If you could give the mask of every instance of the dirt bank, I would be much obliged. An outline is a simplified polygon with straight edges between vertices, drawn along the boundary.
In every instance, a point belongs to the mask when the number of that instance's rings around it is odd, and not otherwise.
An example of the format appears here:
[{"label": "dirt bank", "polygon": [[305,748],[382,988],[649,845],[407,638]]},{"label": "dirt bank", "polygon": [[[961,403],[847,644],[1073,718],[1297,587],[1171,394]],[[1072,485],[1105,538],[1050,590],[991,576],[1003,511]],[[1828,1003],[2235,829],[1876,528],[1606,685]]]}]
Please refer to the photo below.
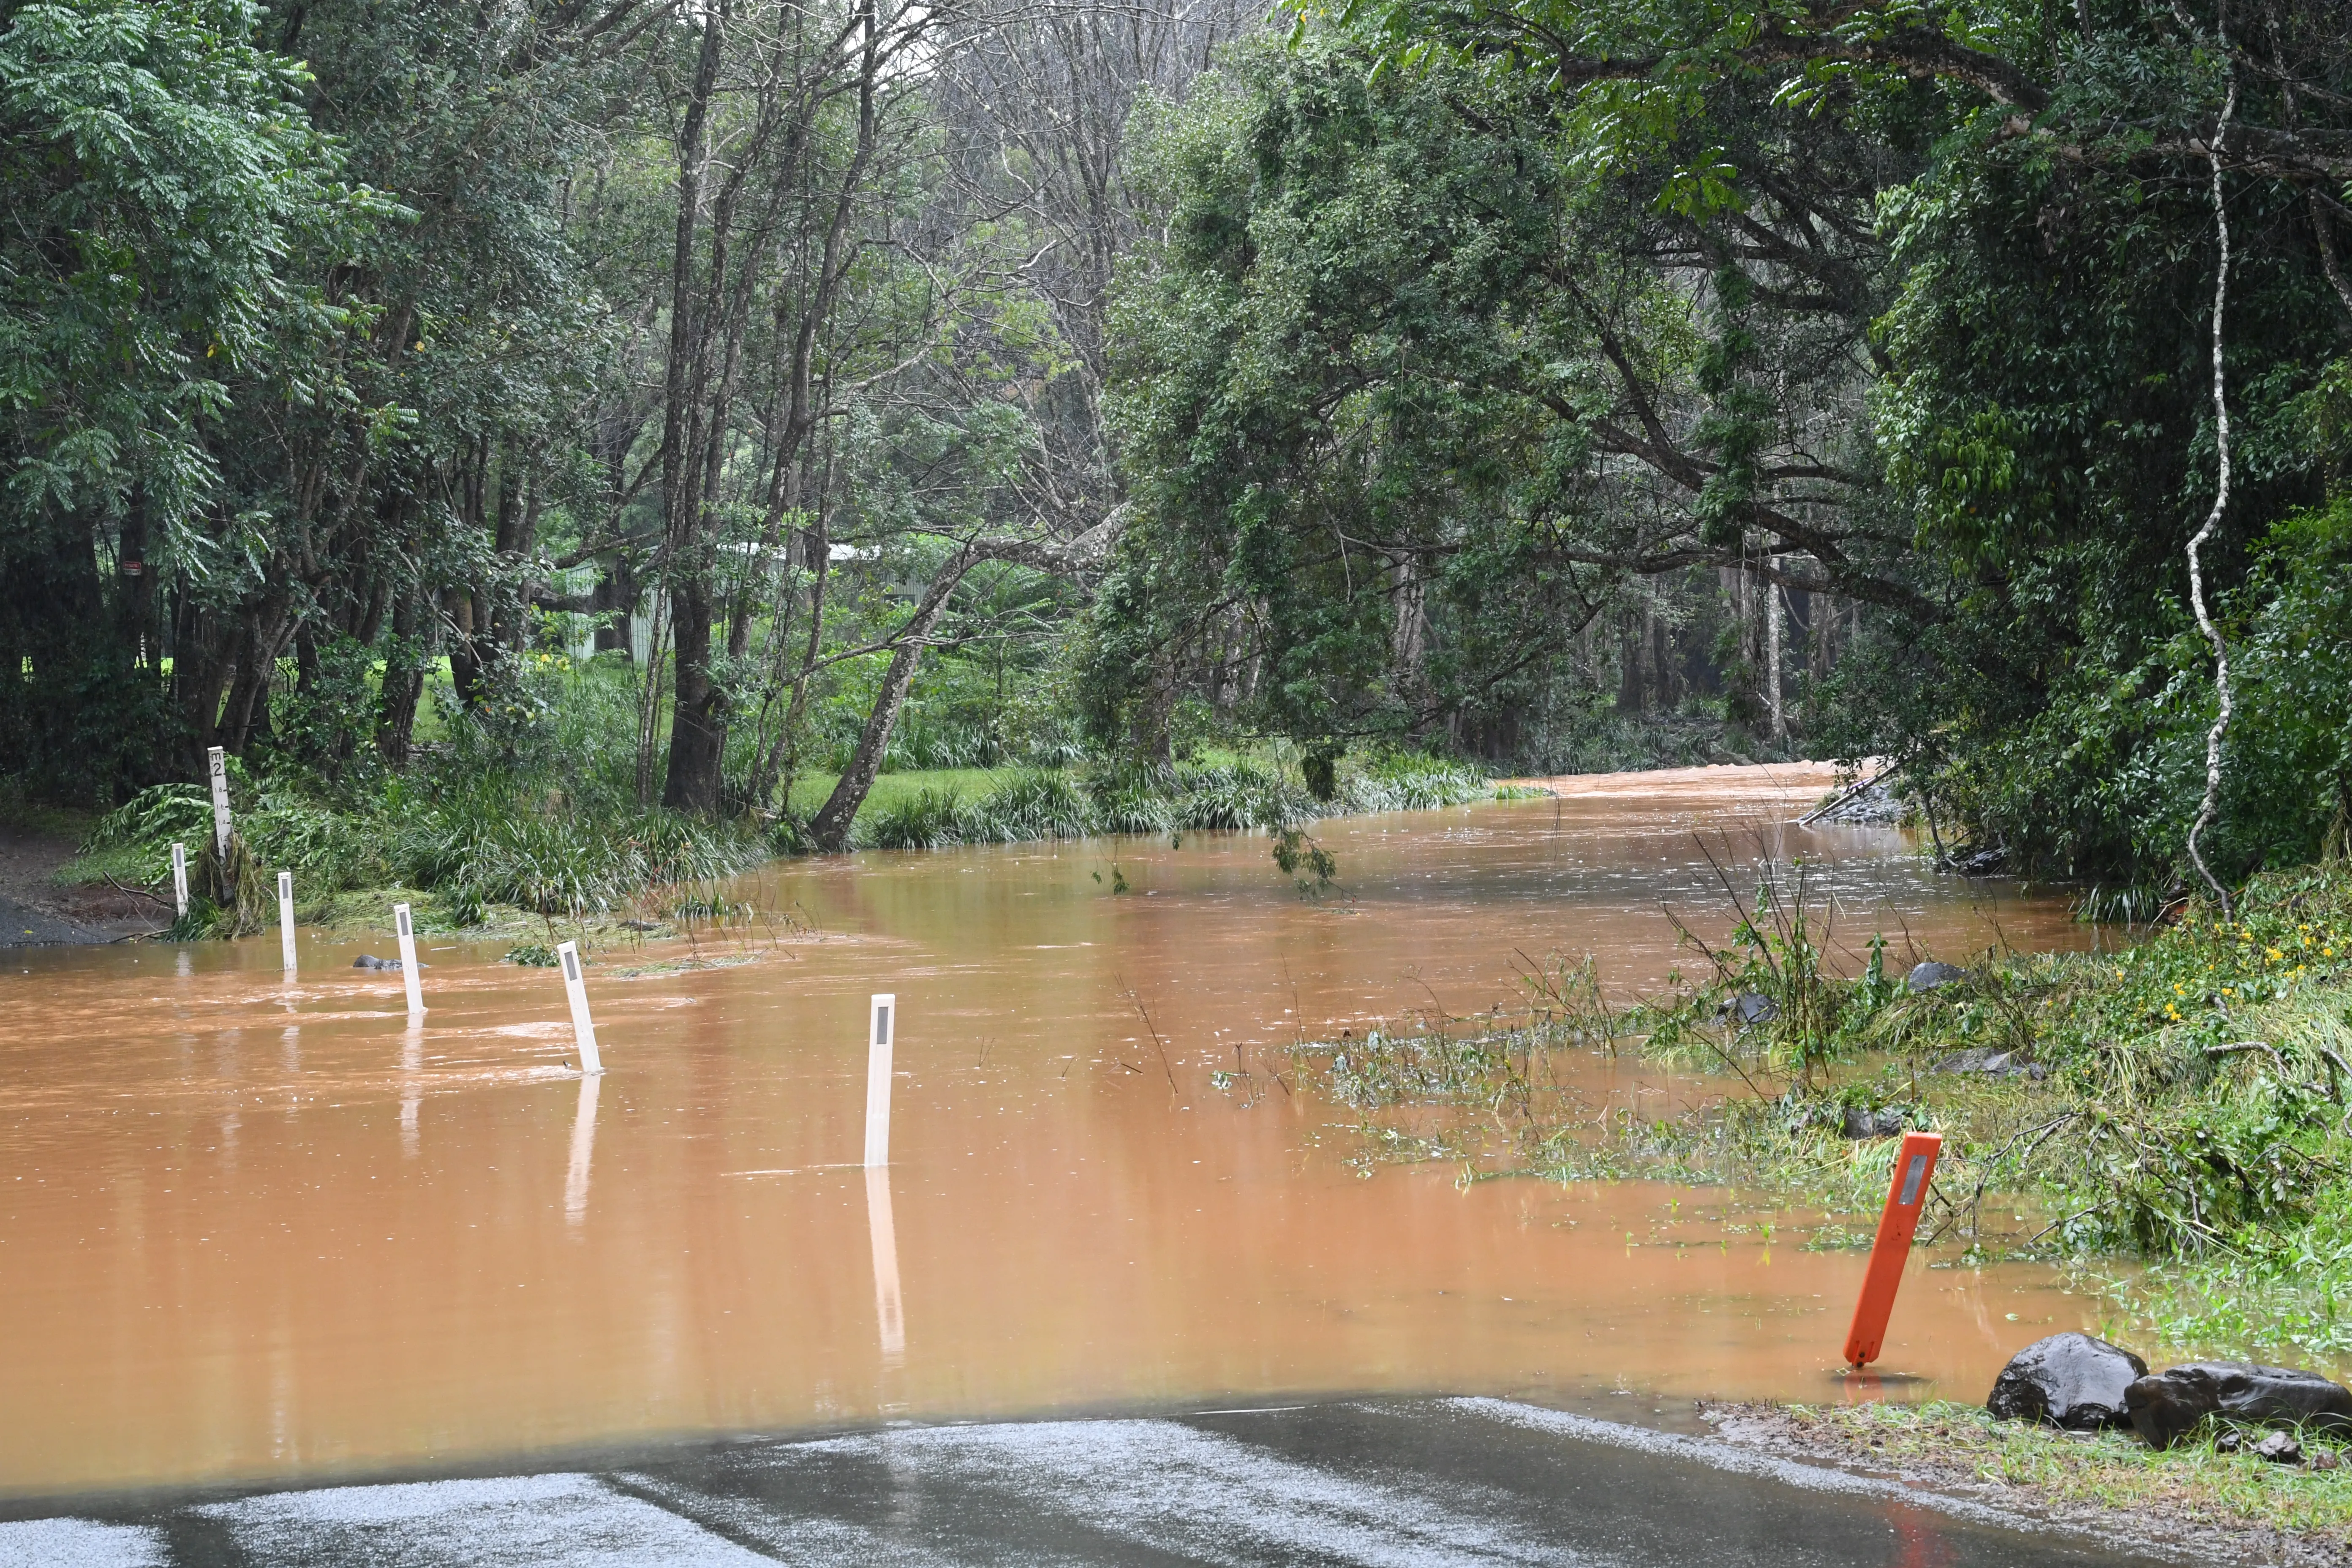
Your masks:
[{"label": "dirt bank", "polygon": [[101,942],[159,930],[169,923],[172,911],[149,897],[101,884],[95,887],[62,887],[53,879],[74,856],[78,845],[71,835],[16,824],[0,824],[0,947]]}]

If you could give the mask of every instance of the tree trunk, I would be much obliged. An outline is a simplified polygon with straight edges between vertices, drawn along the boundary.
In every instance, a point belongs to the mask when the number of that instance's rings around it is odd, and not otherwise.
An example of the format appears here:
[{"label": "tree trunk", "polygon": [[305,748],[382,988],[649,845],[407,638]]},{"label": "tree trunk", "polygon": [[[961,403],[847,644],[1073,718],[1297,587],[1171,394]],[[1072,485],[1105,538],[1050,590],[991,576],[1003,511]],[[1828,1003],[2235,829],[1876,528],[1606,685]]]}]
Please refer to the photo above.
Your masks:
[{"label": "tree trunk", "polygon": [[719,810],[724,744],[723,691],[710,675],[713,611],[703,578],[691,573],[682,579],[672,595],[672,639],[675,677],[672,725],[662,804],[672,810],[709,814]]},{"label": "tree trunk", "polygon": [[386,651],[385,668],[379,694],[376,742],[380,754],[394,768],[405,767],[411,754],[415,714],[425,683],[427,649],[417,637],[418,594],[412,589],[399,592],[392,611],[392,640]]},{"label": "tree trunk", "polygon": [[810,826],[813,842],[820,852],[835,853],[846,848],[852,825],[878,773],[893,727],[927,647],[927,638],[947,607],[952,591],[975,563],[970,555],[961,555],[942,568],[908,624],[902,628],[881,689],[849,763]]}]

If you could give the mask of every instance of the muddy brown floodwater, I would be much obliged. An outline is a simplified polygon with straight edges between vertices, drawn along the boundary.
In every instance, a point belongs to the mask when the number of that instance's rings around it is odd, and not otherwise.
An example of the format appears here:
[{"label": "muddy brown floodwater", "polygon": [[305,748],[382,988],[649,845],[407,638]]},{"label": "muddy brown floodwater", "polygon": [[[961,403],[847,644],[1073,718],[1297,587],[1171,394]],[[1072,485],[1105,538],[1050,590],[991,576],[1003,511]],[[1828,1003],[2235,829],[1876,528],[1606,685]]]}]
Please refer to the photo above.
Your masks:
[{"label": "muddy brown floodwater", "polygon": [[[1306,901],[1269,865],[1265,840],[1223,833],[782,863],[745,885],[763,904],[814,922],[816,940],[701,943],[753,961],[681,974],[625,972],[687,947],[607,951],[587,973],[607,1076],[575,1078],[559,973],[499,963],[500,948],[425,937],[427,1021],[410,1029],[396,977],[350,970],[357,947],[303,935],[299,980],[281,980],[277,942],[17,951],[0,980],[0,1488],[22,1493],[218,1480],[281,1482],[678,1436],[1388,1391],[1497,1394],[1564,1404],[1602,1394],[1826,1397],[1863,1262],[1725,1228],[1726,1194],[1643,1184],[1456,1184],[1445,1168],[1349,1169],[1342,1113],[1303,1094],[1244,1104],[1211,1087],[1213,1069],[1348,1021],[1515,1002],[1514,954],[1592,953],[1618,992],[1656,983],[1677,960],[1662,900],[1719,931],[1723,904],[1696,837],[1751,866],[1760,852],[1814,859],[1850,942],[1882,926],[1937,955],[2089,941],[2057,903],[1931,874],[1892,829],[1786,826],[1827,784],[1822,770],[1720,770],[1563,782],[1566,796],[1327,823],[1345,896]],[[2092,1312],[2036,1268],[1913,1260],[1882,1366],[1974,1398],[2016,1346]],[[860,1158],[867,995],[899,997],[892,1168],[869,1181]],[[1639,1093],[1703,1094],[1705,1082],[1648,1075]],[[1635,1090],[1595,1058],[1591,1089]]]}]

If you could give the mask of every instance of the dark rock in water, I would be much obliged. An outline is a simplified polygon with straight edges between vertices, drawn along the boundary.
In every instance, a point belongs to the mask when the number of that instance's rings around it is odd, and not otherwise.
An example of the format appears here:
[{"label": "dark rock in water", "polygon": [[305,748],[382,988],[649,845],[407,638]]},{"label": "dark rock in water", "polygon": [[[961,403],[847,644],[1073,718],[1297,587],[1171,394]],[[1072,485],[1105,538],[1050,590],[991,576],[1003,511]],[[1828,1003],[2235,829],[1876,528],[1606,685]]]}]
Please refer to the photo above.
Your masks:
[{"label": "dark rock in water", "polygon": [[1905,1131],[1906,1120],[1905,1112],[1897,1108],[1883,1108],[1875,1110],[1858,1105],[1850,1105],[1845,1108],[1842,1129],[1843,1137],[1852,1140],[1864,1140],[1895,1136]]},{"label": "dark rock in water", "polygon": [[[352,968],[388,972],[400,972],[404,966],[399,959],[383,959],[362,953],[353,961]],[[427,966],[420,963],[420,970]]]},{"label": "dark rock in water", "polygon": [[2224,1431],[2217,1436],[2214,1446],[2217,1452],[2227,1454],[2238,1452],[2243,1446],[2242,1435],[2235,1429]]},{"label": "dark rock in water", "polygon": [[2241,1363],[2187,1363],[2134,1381],[2126,1391],[2125,1403],[2132,1424],[2145,1441],[2158,1449],[2170,1447],[2209,1417],[2246,1424],[2315,1426],[2334,1430],[2352,1430],[2352,1390],[2313,1373]]},{"label": "dark rock in water", "polygon": [[1934,1073],[1977,1074],[2002,1077],[2018,1075],[2029,1069],[2015,1061],[2013,1052],[1993,1050],[1989,1047],[1978,1047],[1953,1053],[1937,1061],[1929,1070]]},{"label": "dark rock in water", "polygon": [[1723,1015],[1743,1026],[1771,1021],[1779,1017],[1780,1010],[1775,1001],[1759,993],[1741,993],[1725,1000],[1720,1010]]},{"label": "dark rock in water", "polygon": [[1998,874],[2006,864],[2006,852],[1999,847],[1987,847],[1948,860],[1947,868],[1964,877],[1981,877]]},{"label": "dark rock in water", "polygon": [[2302,1447],[2296,1437],[2289,1432],[2273,1432],[2254,1447],[2253,1452],[2261,1458],[2275,1463],[2300,1465],[2304,1458]]},{"label": "dark rock in water", "polygon": [[1907,990],[1913,994],[1925,993],[1963,979],[1965,972],[1957,966],[1939,962],[1929,961],[1916,964],[1908,973],[1906,983]]},{"label": "dark rock in water", "polygon": [[2067,1331],[2042,1339],[2018,1352],[2000,1374],[1987,1402],[1987,1410],[1998,1418],[2037,1421],[2071,1430],[2090,1430],[2126,1424],[2126,1393],[2135,1381],[2147,1376],[2146,1363],[2133,1352],[2080,1331]]}]

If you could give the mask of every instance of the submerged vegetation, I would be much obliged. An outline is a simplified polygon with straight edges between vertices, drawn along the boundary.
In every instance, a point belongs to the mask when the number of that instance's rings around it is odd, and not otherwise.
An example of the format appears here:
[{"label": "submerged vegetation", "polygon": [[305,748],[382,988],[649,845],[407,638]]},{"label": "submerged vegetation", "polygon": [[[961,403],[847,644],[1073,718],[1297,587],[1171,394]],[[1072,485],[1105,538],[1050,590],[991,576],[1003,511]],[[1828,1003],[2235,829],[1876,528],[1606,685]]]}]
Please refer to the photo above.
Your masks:
[{"label": "submerged vegetation", "polygon": [[[714,906],[722,882],[774,855],[810,848],[806,818],[777,813],[763,830],[751,818],[715,818],[637,804],[627,684],[605,671],[545,658],[526,664],[511,694],[515,722],[475,715],[445,693],[421,751],[430,766],[395,771],[361,760],[332,776],[281,758],[258,779],[236,758],[227,762],[235,828],[228,867],[215,856],[209,790],[193,783],[151,785],[96,822],[68,878],[167,889],[171,845],[185,846],[199,898],[174,937],[246,934],[277,920],[270,874],[291,870],[305,919],[349,889],[404,888],[431,896],[434,920],[458,926],[478,923],[492,907],[567,921]],[[1318,799],[1296,767],[1247,756],[1157,770],[1029,769],[974,774],[976,788],[929,784],[876,794],[855,824],[852,843],[875,848],[932,849],[955,845],[1224,829],[1257,830],[1281,840],[1322,816],[1454,805],[1496,793],[1475,771],[1438,759],[1400,752],[1333,775],[1330,799]]]},{"label": "submerged vegetation", "polygon": [[[1863,1243],[1886,1189],[1897,1131],[1921,1127],[1947,1138],[1919,1234],[1985,1257],[2027,1255],[2068,1262],[2184,1343],[2352,1355],[2352,872],[2332,866],[2254,879],[2230,913],[2194,900],[2117,950],[2059,954],[1989,953],[1969,967],[1907,975],[1922,955],[1836,933],[1805,898],[1803,868],[1765,874],[1722,946],[1685,937],[1702,969],[1645,1001],[1611,1006],[1588,966],[1528,965],[1523,1016],[1437,1019],[1295,1047],[1297,1068],[1354,1114],[1361,1160],[1456,1160],[1471,1176],[1510,1173],[1565,1179],[1635,1175],[1768,1190],[1826,1214],[1818,1244]],[[1710,1075],[1720,1091],[1664,1113],[1636,1094],[1587,1104],[1560,1068],[1568,1054],[1593,1052]]]},{"label": "submerged vegetation", "polygon": [[1259,829],[1276,836],[1323,816],[1440,807],[1486,798],[1495,792],[1476,773],[1457,764],[1407,755],[1391,757],[1337,782],[1328,801],[1274,769],[1247,760],[1149,773],[1107,773],[1084,776],[1044,771],[1024,772],[978,795],[927,787],[874,813],[859,828],[862,841],[875,847],[928,849],[953,845],[1215,829]]}]

